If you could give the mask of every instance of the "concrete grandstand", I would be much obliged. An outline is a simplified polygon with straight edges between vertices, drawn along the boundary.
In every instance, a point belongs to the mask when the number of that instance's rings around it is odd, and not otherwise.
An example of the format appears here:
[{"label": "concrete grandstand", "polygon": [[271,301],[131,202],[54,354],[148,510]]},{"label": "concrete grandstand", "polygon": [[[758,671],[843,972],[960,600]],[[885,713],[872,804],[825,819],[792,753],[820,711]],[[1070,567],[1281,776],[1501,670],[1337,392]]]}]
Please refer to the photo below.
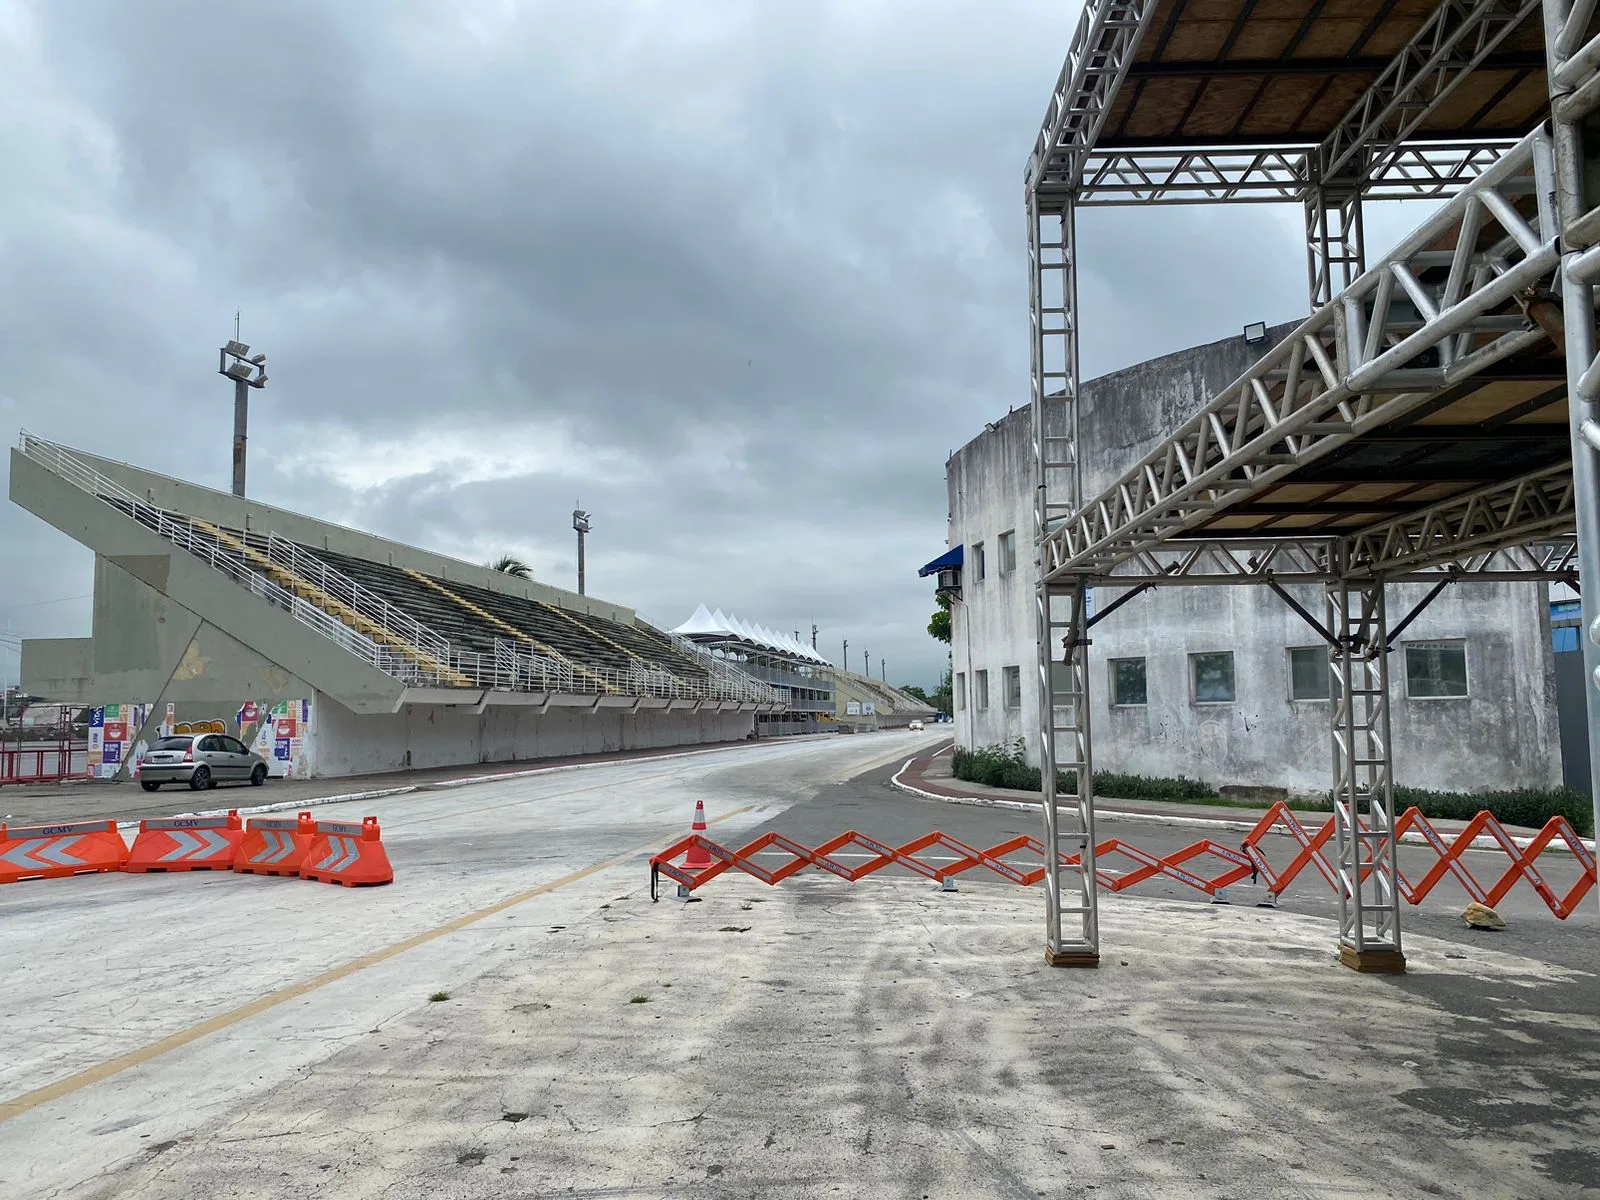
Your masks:
[{"label": "concrete grandstand", "polygon": [[770,732],[788,731],[790,695],[746,668],[754,663],[652,627],[627,608],[101,458],[24,434],[11,457],[11,499],[95,552],[93,636],[22,643],[24,689],[58,702],[91,706],[90,769],[101,778],[127,778],[150,742],[179,723],[219,720],[270,762],[275,775],[338,775],[740,740],[756,735],[758,718],[778,718]]}]

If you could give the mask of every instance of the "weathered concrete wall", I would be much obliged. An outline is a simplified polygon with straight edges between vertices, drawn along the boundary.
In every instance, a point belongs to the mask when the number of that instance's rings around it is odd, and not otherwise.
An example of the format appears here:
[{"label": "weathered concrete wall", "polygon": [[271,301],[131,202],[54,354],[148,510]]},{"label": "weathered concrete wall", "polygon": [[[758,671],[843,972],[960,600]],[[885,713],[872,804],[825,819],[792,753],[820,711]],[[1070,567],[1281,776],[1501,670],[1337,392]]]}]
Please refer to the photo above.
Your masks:
[{"label": "weathered concrete wall", "polygon": [[[1212,782],[1323,791],[1331,784],[1330,704],[1289,699],[1288,648],[1318,645],[1319,637],[1275,595],[1261,587],[1157,589],[1138,597],[1094,629],[1091,657],[1096,766],[1102,769],[1149,775],[1201,777]],[[1392,727],[1397,781],[1418,786],[1467,790],[1560,783],[1560,757],[1545,589],[1536,584],[1452,585],[1409,627],[1390,662]],[[1013,412],[956,453],[947,464],[951,543],[967,546],[962,602],[953,607],[953,667],[966,686],[966,705],[955,713],[958,744],[975,747],[1021,739],[1030,761],[1037,762],[1038,679],[1036,667],[1029,413]],[[1257,348],[1235,338],[1158,359],[1082,385],[1082,431],[1087,495],[1105,487],[1245,370],[1258,353],[1294,327],[1284,324]],[[1465,638],[1470,695],[1457,701],[1406,698],[1403,641]],[[1220,650],[1234,652],[1237,698],[1231,705],[1191,702],[1189,654]],[[1109,658],[1146,658],[1148,703],[1142,707],[1111,708]],[[1426,587],[1394,586],[1386,596],[1393,624],[1425,594]],[[1018,535],[1017,571],[999,572],[998,534],[1009,529]],[[1008,665],[1020,668],[1021,705],[1006,708],[1003,679]],[[1297,599],[1322,620],[1324,599],[1319,589],[1302,589]],[[974,707],[975,675],[988,671],[989,707]],[[974,579],[973,546],[981,541],[986,548],[987,578]],[[1121,590],[1100,587],[1093,597],[1102,610]]]},{"label": "weathered concrete wall", "polygon": [[[302,544],[405,567],[444,579],[464,582],[501,593],[535,599],[575,611],[630,623],[635,617],[632,609],[534,581],[517,579],[485,567],[248,499],[244,499],[74,449],[73,454],[127,489],[157,505],[230,527],[273,532]],[[19,452],[13,451],[13,475]]]},{"label": "weathered concrete wall", "polygon": [[753,714],[746,712],[702,712],[643,710],[636,714],[610,709],[595,710],[554,707],[542,714],[532,706],[492,706],[477,714],[466,706],[408,705],[393,714],[357,714],[325,696],[317,696],[315,709],[313,771],[320,776],[341,776],[417,768],[498,763],[625,750],[695,745],[740,740],[753,730]]},{"label": "weathered concrete wall", "polygon": [[14,451],[11,457],[10,498],[97,553],[94,635],[95,690],[103,697],[153,702],[177,667],[200,626],[201,616],[267,663],[302,680],[308,680],[357,710],[391,711],[403,688],[398,681],[335,647],[281,609],[92,496]]}]

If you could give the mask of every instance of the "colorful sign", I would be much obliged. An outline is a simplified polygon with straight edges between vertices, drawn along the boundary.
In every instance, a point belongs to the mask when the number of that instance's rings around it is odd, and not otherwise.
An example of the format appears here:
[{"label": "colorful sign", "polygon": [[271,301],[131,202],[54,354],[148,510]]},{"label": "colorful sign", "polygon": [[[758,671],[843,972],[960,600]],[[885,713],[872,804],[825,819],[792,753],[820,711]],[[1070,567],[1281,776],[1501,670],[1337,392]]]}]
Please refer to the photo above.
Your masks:
[{"label": "colorful sign", "polygon": [[132,740],[143,727],[149,711],[147,705],[131,705],[111,704],[89,710],[88,768],[90,776],[98,778],[114,778],[125,761],[137,762],[142,755],[134,753]]}]

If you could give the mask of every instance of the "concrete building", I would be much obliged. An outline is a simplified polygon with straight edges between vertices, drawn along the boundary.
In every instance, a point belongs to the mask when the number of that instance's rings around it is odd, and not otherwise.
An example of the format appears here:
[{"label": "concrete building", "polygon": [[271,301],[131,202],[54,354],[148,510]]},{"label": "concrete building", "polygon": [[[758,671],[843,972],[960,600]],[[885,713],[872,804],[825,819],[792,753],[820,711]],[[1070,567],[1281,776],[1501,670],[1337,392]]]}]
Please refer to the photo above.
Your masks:
[{"label": "concrete building", "polygon": [[[1322,637],[1276,594],[1264,587],[1156,588],[1136,596],[1092,629],[1096,769],[1151,776],[1200,778],[1214,784],[1324,793],[1330,784],[1328,651]],[[1448,790],[1554,786],[1563,778],[1547,587],[1538,583],[1450,584],[1399,634],[1391,661],[1392,721],[1397,783]],[[1033,490],[1029,413],[1024,408],[993,423],[947,461],[950,549],[960,547],[959,602],[952,606],[955,727],[958,744],[971,747],[1021,741],[1031,762],[1038,763]],[[1080,430],[1085,496],[1104,489],[1294,328],[1284,324],[1251,345],[1236,337],[1158,358],[1083,384]],[[1425,585],[1390,585],[1386,599],[1392,631],[1431,590]],[[1318,620],[1324,619],[1321,590],[1301,587],[1290,592]],[[1093,590],[1093,609],[1103,611],[1123,590],[1102,586]]]},{"label": "concrete building", "polygon": [[25,434],[11,456],[10,499],[96,552],[92,637],[24,641],[21,686],[35,696],[91,708],[89,757],[92,774],[126,778],[154,738],[180,724],[217,720],[268,760],[275,774],[329,776],[738,740],[752,735],[758,715],[784,711],[784,697],[736,666],[646,624],[627,608],[73,450]]}]

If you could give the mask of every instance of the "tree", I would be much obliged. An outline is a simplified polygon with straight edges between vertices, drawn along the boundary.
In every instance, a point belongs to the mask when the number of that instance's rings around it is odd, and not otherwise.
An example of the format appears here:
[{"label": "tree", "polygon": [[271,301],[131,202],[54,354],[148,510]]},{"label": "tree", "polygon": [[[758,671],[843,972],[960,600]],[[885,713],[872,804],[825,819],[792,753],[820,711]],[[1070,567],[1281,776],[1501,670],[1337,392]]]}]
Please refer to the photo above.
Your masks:
[{"label": "tree", "polygon": [[948,595],[938,595],[937,600],[939,608],[931,617],[927,628],[930,636],[948,645],[952,639],[952,623],[950,609],[950,599]]},{"label": "tree", "polygon": [[510,554],[506,554],[485,565],[491,570],[522,579],[532,579],[532,571],[528,564]]},{"label": "tree", "polygon": [[925,703],[932,704],[932,699],[920,686],[914,685],[901,685],[898,690],[919,700]]},{"label": "tree", "polygon": [[928,700],[937,711],[953,715],[953,667],[948,666],[939,688]]}]

